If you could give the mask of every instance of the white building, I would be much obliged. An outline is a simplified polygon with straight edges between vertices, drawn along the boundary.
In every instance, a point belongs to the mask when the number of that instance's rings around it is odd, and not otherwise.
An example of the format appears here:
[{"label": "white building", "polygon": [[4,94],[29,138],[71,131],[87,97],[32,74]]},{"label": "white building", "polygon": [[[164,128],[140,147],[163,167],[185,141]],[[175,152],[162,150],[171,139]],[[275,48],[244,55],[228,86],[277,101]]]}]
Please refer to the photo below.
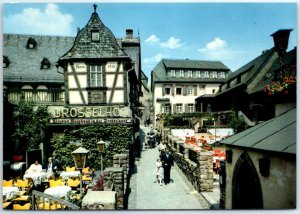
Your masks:
[{"label": "white building", "polygon": [[180,113],[201,111],[195,108],[195,99],[201,95],[214,94],[218,92],[220,84],[224,83],[228,74],[231,71],[222,62],[216,61],[188,60],[190,59],[182,60],[162,59],[155,67],[152,71],[151,76],[151,88],[153,95],[154,119],[154,124],[158,114],[165,113]]}]

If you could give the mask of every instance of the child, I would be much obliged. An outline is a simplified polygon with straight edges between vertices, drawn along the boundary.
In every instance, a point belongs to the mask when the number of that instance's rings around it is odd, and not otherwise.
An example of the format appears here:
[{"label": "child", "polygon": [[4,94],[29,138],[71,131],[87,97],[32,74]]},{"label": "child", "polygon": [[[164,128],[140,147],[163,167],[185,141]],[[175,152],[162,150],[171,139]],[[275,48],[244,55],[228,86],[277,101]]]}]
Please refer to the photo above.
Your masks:
[{"label": "child", "polygon": [[157,159],[156,164],[156,177],[157,183],[159,183],[162,187],[162,180],[163,170],[162,163],[160,159]]}]

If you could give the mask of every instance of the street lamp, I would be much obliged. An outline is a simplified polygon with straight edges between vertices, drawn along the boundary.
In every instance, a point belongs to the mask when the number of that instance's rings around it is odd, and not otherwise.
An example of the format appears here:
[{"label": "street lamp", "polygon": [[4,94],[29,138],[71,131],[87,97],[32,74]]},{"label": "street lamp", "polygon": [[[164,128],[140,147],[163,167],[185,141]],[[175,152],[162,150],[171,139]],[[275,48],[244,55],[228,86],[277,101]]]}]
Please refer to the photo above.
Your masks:
[{"label": "street lamp", "polygon": [[82,197],[82,170],[85,166],[87,157],[87,155],[89,151],[82,147],[79,147],[79,148],[72,152],[72,154],[75,164],[76,169],[80,171],[80,197]]},{"label": "street lamp", "polygon": [[[274,46],[275,50],[278,54],[280,61],[280,75],[282,75],[283,58],[285,54],[288,47],[288,43],[290,32],[293,30],[289,29],[282,29],[277,31],[271,35],[273,38],[274,42]],[[275,79],[278,79],[278,75],[276,75]]]},{"label": "street lamp", "polygon": [[101,155],[101,175],[103,175],[103,159],[102,155],[105,149],[105,141],[101,140],[98,142],[97,141],[97,146],[99,151]]}]

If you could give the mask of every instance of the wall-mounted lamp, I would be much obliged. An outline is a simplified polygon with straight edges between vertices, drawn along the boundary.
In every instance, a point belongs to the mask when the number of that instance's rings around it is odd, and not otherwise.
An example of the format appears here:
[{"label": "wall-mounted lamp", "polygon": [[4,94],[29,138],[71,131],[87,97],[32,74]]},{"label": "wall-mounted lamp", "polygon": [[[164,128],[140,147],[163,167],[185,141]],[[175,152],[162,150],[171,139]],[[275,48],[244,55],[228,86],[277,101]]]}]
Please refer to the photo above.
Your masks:
[{"label": "wall-mounted lamp", "polygon": [[267,177],[269,176],[270,167],[270,163],[271,163],[270,159],[266,158],[260,158],[259,161],[259,170],[262,176]]}]

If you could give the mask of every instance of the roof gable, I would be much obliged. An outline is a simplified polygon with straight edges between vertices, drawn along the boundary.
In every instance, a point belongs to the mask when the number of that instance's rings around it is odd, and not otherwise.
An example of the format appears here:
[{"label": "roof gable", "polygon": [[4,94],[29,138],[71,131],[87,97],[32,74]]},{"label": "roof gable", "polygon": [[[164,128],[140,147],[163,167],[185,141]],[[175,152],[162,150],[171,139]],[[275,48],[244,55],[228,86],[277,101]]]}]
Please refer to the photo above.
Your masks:
[{"label": "roof gable", "polygon": [[[94,12],[91,17],[87,24],[77,35],[72,48],[64,55],[59,59],[63,60],[75,58],[81,58],[79,59],[88,58],[109,58],[124,57],[128,57],[122,50],[117,43],[116,39],[113,34],[102,22],[96,12]],[[91,41],[92,31],[99,31],[99,35],[100,37],[99,41],[94,41],[96,42]]]}]

